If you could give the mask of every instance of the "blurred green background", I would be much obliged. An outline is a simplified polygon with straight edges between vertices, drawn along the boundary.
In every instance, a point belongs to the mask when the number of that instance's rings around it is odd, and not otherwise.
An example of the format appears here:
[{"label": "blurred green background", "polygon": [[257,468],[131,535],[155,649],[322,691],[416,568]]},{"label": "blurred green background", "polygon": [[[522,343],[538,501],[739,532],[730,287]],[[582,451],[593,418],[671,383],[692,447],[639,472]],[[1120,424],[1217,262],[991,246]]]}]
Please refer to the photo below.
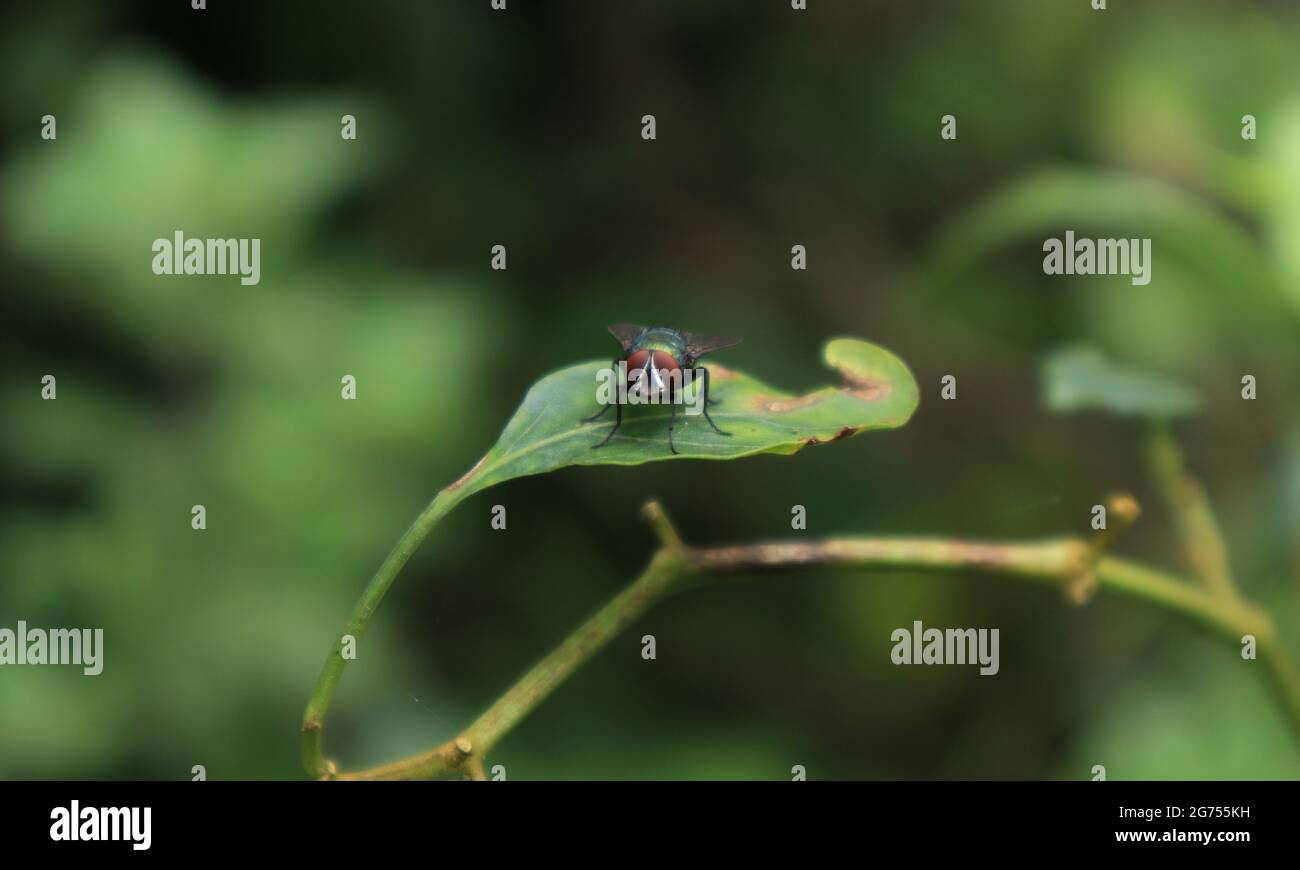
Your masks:
[{"label": "blurred green background", "polygon": [[[366,580],[418,510],[489,447],[532,380],[561,364],[613,355],[607,322],[656,322],[747,337],[724,361],[791,390],[826,382],[817,354],[828,335],[853,334],[887,345],[911,365],[923,394],[910,425],[781,458],[569,470],[504,484],[454,511],[401,575],[346,674],[327,728],[327,750],[348,768],[395,759],[444,740],[638,572],[655,544],[636,514],[645,497],[659,496],[693,543],[856,532],[1022,537],[1086,531],[1090,507],[1111,490],[1131,490],[1148,509],[1120,551],[1184,571],[1171,523],[1146,479],[1135,423],[1095,414],[1052,416],[1039,397],[1043,357],[1075,341],[1192,386],[1204,406],[1176,430],[1217,508],[1245,594],[1274,612],[1294,657],[1300,618],[1300,8],[1291,2],[1115,2],[1095,13],[1086,0],[812,1],[801,14],[782,1],[512,3],[503,15],[482,2],[212,3],[203,13],[180,1],[12,5],[0,30],[0,625],[103,627],[104,674],[55,667],[0,668],[0,777],[185,779],[201,763],[212,778],[301,778],[296,731],[320,663]],[[512,777],[785,778],[801,763],[811,778],[1086,778],[1099,762],[1113,778],[1300,777],[1300,749],[1257,673],[1230,648],[1159,611],[1102,596],[1080,610],[1047,589],[976,577],[802,572],[707,589],[668,601],[580,671],[491,755]],[[891,665],[889,632],[917,618],[929,626],[1001,628],[1001,673]],[[179,229],[193,237],[261,237],[262,282],[153,276],[151,242]],[[1153,279],[1044,277],[1041,241],[1065,233],[1153,238]],[[790,505],[808,507],[809,532],[790,532]],[[942,375],[958,377],[958,401],[938,400]],[[341,375],[358,377],[358,401],[339,400]],[[809,270],[790,270],[791,245],[808,246]],[[58,376],[58,401],[40,401],[42,375]],[[489,269],[492,245],[508,246],[508,271]],[[190,530],[190,505],[207,506],[208,530]],[[340,115],[358,117],[357,141],[339,138]],[[658,661],[640,660],[643,633],[658,637]],[[1259,400],[1240,400],[1241,375],[1258,378]],[[488,527],[496,503],[508,506],[508,532]],[[658,141],[640,139],[644,113],[657,115]],[[1258,141],[1240,138],[1245,113],[1258,117]],[[957,116],[957,140],[939,138],[943,114]],[[57,140],[39,138],[44,114],[57,116]]]}]

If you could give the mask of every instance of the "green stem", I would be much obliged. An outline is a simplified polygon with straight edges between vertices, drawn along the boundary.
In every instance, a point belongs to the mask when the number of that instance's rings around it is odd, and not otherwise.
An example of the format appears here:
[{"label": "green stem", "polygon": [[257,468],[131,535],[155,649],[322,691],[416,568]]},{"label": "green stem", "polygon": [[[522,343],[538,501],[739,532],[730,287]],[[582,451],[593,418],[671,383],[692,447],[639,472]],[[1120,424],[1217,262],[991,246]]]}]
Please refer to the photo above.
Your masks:
[{"label": "green stem", "polygon": [[305,768],[313,777],[323,777],[334,773],[323,757],[323,722],[348,659],[343,656],[343,638],[350,635],[358,645],[378,606],[399,573],[436,524],[466,496],[466,490],[454,485],[441,491],[419,515],[398,541],[374,575],[357,601],[342,633],[331,649],[308,702],[304,715],[301,737],[301,753]]},{"label": "green stem", "polygon": [[1222,533],[1201,483],[1187,472],[1182,452],[1165,421],[1154,421],[1149,425],[1146,443],[1149,470],[1174,521],[1182,546],[1194,575],[1213,592],[1224,599],[1235,598],[1237,594]]},{"label": "green stem", "polygon": [[585,662],[670,593],[680,588],[692,571],[681,556],[661,551],[640,577],[602,608],[524,675],[454,740],[399,762],[363,771],[340,774],[338,779],[424,779],[464,773]]},{"label": "green stem", "polygon": [[671,592],[680,588],[684,579],[690,575],[690,567],[676,554],[659,553],[637,580],[601,609],[508,690],[465,730],[472,752],[487,753],[520,721],[589,658]]},{"label": "green stem", "polygon": [[1099,581],[1105,588],[1132,598],[1141,599],[1179,615],[1230,640],[1240,641],[1242,634],[1272,634],[1271,620],[1261,611],[1235,597],[1228,600],[1193,583],[1139,563],[1118,557],[1106,556],[1097,563],[1096,571]]},{"label": "green stem", "polygon": [[813,542],[775,543],[713,548],[686,548],[657,503],[651,502],[644,512],[663,544],[642,575],[523,676],[456,738],[418,755],[383,766],[339,775],[339,779],[418,779],[453,776],[481,778],[483,756],[569,676],[620,633],[669,594],[706,580],[767,570],[783,570],[825,565],[861,570],[906,568],[1002,575],[1056,585],[1079,601],[1078,590],[1092,586],[1151,604],[1209,629],[1235,645],[1246,633],[1257,637],[1259,655],[1290,721],[1300,733],[1300,679],[1278,645],[1269,616],[1239,599],[1225,600],[1210,591],[1139,563],[1101,554],[1100,550],[1137,517],[1137,504],[1124,495],[1110,499],[1111,531],[1091,540],[1061,538],[1035,542],[996,542],[917,538],[836,538]]},{"label": "green stem", "polygon": [[1300,730],[1300,674],[1289,657],[1278,642],[1272,631],[1258,639],[1258,658],[1268,669],[1268,674],[1273,688],[1293,726]]}]

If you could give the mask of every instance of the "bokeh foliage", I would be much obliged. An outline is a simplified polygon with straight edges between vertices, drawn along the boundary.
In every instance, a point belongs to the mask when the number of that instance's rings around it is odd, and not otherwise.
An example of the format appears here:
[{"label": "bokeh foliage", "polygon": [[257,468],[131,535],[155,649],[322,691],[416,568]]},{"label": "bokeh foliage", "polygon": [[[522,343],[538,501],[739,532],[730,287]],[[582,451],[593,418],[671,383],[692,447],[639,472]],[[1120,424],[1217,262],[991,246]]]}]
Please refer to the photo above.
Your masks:
[{"label": "bokeh foliage", "polygon": [[[799,17],[780,4],[668,2],[517,4],[503,17],[476,6],[383,0],[360,16],[292,3],[216,4],[199,23],[186,4],[37,3],[9,12],[0,35],[0,227],[0,624],[100,625],[108,638],[102,677],[52,667],[0,670],[0,776],[159,777],[299,776],[295,731],[311,678],[360,587],[412,515],[492,444],[528,385],[549,369],[613,353],[606,322],[659,322],[747,337],[719,360],[792,390],[822,382],[815,354],[827,335],[858,334],[895,350],[918,376],[923,403],[908,427],[781,459],[583,469],[509,482],[457,510],[401,577],[341,689],[330,740],[356,763],[381,762],[445,737],[638,571],[653,545],[635,518],[643,497],[660,496],[689,540],[711,543],[788,535],[791,504],[807,506],[811,533],[889,532],[1018,537],[1080,530],[1105,491],[1128,488],[1154,508],[1131,423],[1098,414],[1055,416],[1040,405],[1042,360],[1061,345],[1086,343],[1121,365],[1157,371],[1196,390],[1203,407],[1176,429],[1217,507],[1245,593],[1277,612],[1284,634],[1300,634],[1300,155],[1300,7],[1222,0],[1110,5],[1020,0],[936,3],[820,1]],[[1249,666],[1162,615],[1101,599],[1079,610],[1040,590],[903,574],[769,579],[671,601],[567,684],[497,751],[513,776],[784,777],[799,763],[814,777],[1083,777],[1100,762],[1112,777],[1298,777],[1300,753]],[[890,630],[920,617],[927,625],[1000,627],[1004,662],[995,680],[964,669],[895,668],[888,660]],[[1153,280],[1044,277],[1039,244],[1066,231],[1153,237]],[[262,282],[153,276],[149,243],[180,227],[189,235],[261,237]],[[1169,520],[1152,508],[1124,542],[1126,552],[1181,569]],[[508,538],[488,528],[491,503],[509,508]],[[659,661],[641,662],[636,637],[656,634]],[[789,270],[790,245],[808,245],[810,270]],[[39,402],[40,376],[58,375],[59,400]],[[489,271],[490,246],[508,245],[509,270]],[[340,141],[338,117],[357,115],[360,139]],[[38,118],[57,114],[59,139],[40,142]],[[640,141],[639,118],[657,114],[659,141]],[[939,116],[957,115],[959,139],[939,140]],[[1259,142],[1239,139],[1244,113],[1259,117]],[[339,400],[339,377],[357,375],[358,401]],[[938,400],[942,375],[958,377],[958,400]],[[1259,379],[1258,401],[1238,397],[1244,373]],[[208,507],[208,530],[189,530],[194,503]]]}]

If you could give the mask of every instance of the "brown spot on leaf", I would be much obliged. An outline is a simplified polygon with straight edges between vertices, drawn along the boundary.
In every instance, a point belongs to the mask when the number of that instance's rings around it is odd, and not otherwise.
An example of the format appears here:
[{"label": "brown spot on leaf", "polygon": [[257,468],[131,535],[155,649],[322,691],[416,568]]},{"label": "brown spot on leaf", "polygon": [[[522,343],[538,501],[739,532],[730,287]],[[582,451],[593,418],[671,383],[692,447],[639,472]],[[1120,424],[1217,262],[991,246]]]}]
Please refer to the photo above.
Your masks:
[{"label": "brown spot on leaf", "polygon": [[890,383],[871,379],[857,373],[845,367],[840,367],[839,370],[844,381],[843,391],[851,397],[863,401],[878,401],[888,396],[892,388]]},{"label": "brown spot on leaf", "polygon": [[811,446],[826,443],[830,443],[853,435],[858,431],[856,427],[852,427],[846,426],[841,429],[833,436],[825,441],[823,441],[815,436],[808,439],[804,442],[806,446]]},{"label": "brown spot on leaf", "polygon": [[886,382],[861,382],[844,388],[845,393],[855,399],[868,402],[881,400],[887,396],[892,388],[892,385]]},{"label": "brown spot on leaf", "polygon": [[[787,398],[776,398],[760,395],[752,399],[753,406],[761,412],[774,413],[785,413],[809,407],[825,400],[831,393],[822,391],[802,396]],[[842,393],[856,400],[868,402],[879,401],[887,397],[892,389],[892,385],[888,382],[866,381],[861,380],[846,384],[841,390]]]},{"label": "brown spot on leaf", "polygon": [[760,395],[753,398],[753,403],[758,410],[773,413],[784,413],[808,407],[825,399],[824,395],[814,394],[799,397],[778,399]]},{"label": "brown spot on leaf", "polygon": [[479,469],[486,458],[486,454],[480,458],[470,470],[466,472],[463,476],[447,487],[447,491],[453,491],[463,486]]},{"label": "brown spot on leaf", "polygon": [[726,381],[735,379],[736,375],[734,370],[715,364],[708,364],[709,374],[710,380]]}]

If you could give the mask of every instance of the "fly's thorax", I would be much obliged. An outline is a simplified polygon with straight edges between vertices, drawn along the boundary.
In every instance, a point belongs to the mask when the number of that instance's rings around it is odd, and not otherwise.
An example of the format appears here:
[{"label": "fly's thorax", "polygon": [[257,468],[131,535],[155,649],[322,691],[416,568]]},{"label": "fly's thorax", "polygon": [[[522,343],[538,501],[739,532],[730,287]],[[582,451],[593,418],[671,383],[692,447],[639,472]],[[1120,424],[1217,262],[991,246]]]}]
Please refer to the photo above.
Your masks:
[{"label": "fly's thorax", "polygon": [[686,344],[684,336],[676,330],[666,327],[651,327],[640,336],[631,348],[632,351],[647,350],[660,351],[669,355],[675,360],[683,359]]}]

